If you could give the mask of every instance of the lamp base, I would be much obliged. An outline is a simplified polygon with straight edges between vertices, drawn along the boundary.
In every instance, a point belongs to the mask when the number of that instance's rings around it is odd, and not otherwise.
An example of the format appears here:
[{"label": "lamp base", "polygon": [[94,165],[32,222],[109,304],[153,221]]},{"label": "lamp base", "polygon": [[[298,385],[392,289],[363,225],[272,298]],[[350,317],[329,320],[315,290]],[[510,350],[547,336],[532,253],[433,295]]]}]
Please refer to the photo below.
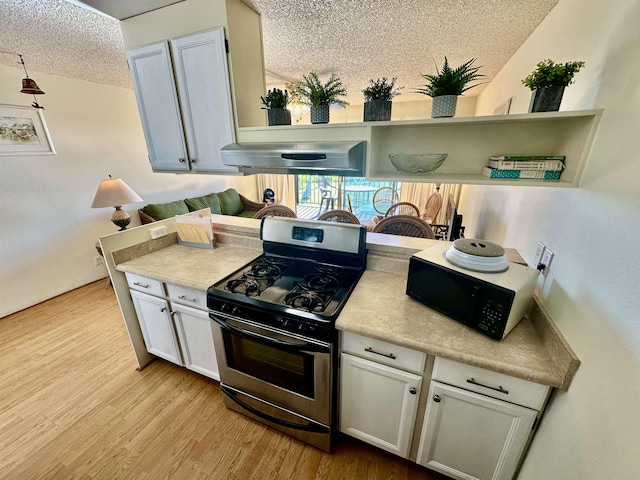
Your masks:
[{"label": "lamp base", "polygon": [[126,211],[122,210],[121,206],[114,206],[115,210],[111,218],[112,223],[119,227],[120,227],[119,232],[125,230],[130,223],[131,219],[129,215]]}]

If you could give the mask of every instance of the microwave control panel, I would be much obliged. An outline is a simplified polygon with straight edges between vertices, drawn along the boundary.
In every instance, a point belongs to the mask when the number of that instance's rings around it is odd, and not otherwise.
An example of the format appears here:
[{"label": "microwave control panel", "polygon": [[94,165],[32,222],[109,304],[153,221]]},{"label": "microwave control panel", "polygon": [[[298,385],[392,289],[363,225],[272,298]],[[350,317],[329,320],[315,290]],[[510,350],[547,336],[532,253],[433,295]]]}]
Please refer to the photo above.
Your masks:
[{"label": "microwave control panel", "polygon": [[478,328],[493,338],[501,339],[507,319],[507,314],[505,306],[502,302],[498,302],[488,299],[482,306],[479,317]]}]

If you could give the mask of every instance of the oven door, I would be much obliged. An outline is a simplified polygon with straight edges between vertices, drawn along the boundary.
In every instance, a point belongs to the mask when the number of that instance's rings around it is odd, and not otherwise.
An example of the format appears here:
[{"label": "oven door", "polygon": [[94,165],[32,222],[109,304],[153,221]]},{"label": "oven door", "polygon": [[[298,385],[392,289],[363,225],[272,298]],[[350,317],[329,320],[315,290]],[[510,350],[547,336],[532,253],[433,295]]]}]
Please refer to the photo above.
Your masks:
[{"label": "oven door", "polygon": [[332,349],[331,344],[288,333],[265,326],[217,312],[211,312],[212,326],[221,382],[234,388],[327,425],[331,425],[332,371],[331,367]]}]

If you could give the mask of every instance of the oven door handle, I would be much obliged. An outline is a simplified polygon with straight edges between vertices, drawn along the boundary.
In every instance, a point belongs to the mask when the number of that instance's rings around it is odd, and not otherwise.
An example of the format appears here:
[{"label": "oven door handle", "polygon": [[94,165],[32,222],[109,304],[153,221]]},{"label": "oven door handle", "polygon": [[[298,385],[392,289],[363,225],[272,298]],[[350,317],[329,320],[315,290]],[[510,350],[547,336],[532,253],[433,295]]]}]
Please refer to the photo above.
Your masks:
[{"label": "oven door handle", "polygon": [[298,424],[290,422],[270,416],[251,406],[242,401],[237,397],[237,393],[227,388],[223,385],[220,385],[221,391],[242,408],[263,419],[281,426],[293,429],[306,431],[308,432],[327,433],[327,427],[315,423],[310,421],[306,424]]},{"label": "oven door handle", "polygon": [[325,353],[330,351],[329,347],[306,342],[302,343],[292,343],[286,342],[265,336],[256,334],[231,325],[215,315],[210,315],[210,318],[220,325],[223,328],[243,337],[258,341],[265,344],[275,345],[279,348],[296,351],[311,352],[321,352]]}]

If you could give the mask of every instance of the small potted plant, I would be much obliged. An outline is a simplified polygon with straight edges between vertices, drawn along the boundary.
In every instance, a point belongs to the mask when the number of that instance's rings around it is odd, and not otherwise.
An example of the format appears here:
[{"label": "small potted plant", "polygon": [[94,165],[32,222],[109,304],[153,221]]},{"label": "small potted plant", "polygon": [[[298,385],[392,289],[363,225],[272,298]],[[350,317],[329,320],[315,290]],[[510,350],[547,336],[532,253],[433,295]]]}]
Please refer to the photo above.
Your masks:
[{"label": "small potted plant", "polygon": [[485,75],[478,73],[481,67],[473,65],[475,58],[468,61],[453,70],[449,65],[446,56],[441,71],[439,71],[436,65],[436,74],[432,75],[428,74],[422,74],[422,77],[429,82],[416,92],[429,96],[433,98],[431,116],[432,118],[443,117],[454,117],[457,105],[457,97],[466,91],[480,84],[478,83],[471,85],[472,82],[485,77]]},{"label": "small potted plant", "polygon": [[342,82],[334,72],[327,82],[323,84],[315,72],[310,72],[309,74],[303,75],[303,79],[290,84],[290,89],[294,100],[304,104],[310,106],[311,124],[329,123],[329,106],[333,104],[345,107],[349,103],[342,99],[347,93]]},{"label": "small potted plant", "polygon": [[266,95],[261,97],[261,101],[264,106],[263,109],[267,109],[268,119],[268,126],[279,125],[291,125],[291,112],[286,107],[292,100],[287,90],[283,90],[275,88],[268,91]]},{"label": "small potted plant", "polygon": [[529,109],[530,113],[535,112],[558,111],[559,109],[565,87],[573,83],[575,74],[585,65],[585,61],[574,61],[561,64],[557,64],[553,61],[549,59],[545,59],[537,64],[535,70],[522,80],[523,84],[533,91]]},{"label": "small potted plant", "polygon": [[400,91],[403,87],[394,88],[397,79],[395,76],[390,82],[384,77],[376,80],[370,79],[370,84],[362,92],[365,100],[364,107],[364,121],[385,121],[391,119],[392,99],[396,96],[400,95]]}]

